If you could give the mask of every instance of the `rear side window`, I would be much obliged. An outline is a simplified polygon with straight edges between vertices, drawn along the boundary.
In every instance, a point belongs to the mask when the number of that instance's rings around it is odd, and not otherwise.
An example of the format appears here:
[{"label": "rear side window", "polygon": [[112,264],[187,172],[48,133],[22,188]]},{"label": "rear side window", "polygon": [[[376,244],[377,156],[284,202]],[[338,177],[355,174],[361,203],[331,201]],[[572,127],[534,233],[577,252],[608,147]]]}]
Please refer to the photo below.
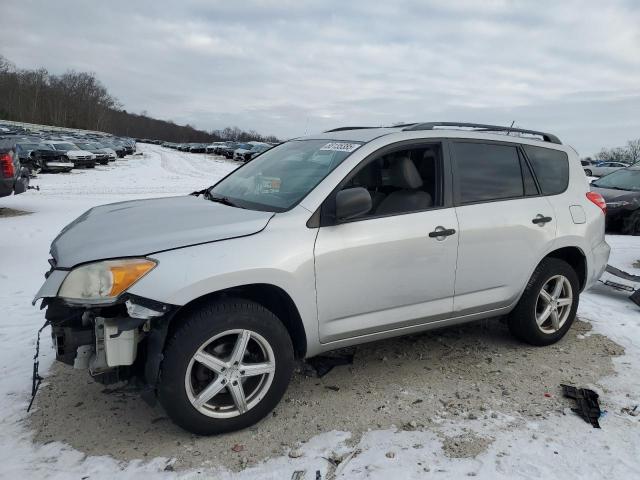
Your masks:
[{"label": "rear side window", "polygon": [[562,193],[567,189],[569,178],[569,167],[567,153],[546,148],[527,145],[523,145],[526,154],[532,166],[543,194],[546,195],[552,195]]},{"label": "rear side window", "polygon": [[470,203],[520,197],[524,197],[523,179],[519,155],[516,147],[506,145],[474,143],[470,142],[454,142],[454,155],[456,167],[456,173],[460,203]]}]

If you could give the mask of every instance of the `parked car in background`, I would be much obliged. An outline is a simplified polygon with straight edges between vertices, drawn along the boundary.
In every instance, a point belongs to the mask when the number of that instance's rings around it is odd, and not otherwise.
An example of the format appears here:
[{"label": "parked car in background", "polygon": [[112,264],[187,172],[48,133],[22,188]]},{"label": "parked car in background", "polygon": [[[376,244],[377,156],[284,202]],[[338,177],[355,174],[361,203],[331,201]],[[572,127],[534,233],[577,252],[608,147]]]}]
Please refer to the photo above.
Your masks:
[{"label": "parked car in background", "polygon": [[217,148],[225,144],[223,143],[225,142],[214,142],[206,146],[206,153],[215,153],[216,149]]},{"label": "parked car in background", "polygon": [[243,158],[239,159],[240,161],[247,162],[256,156],[274,147],[269,144],[255,144],[252,149],[243,154]]},{"label": "parked car in background", "polygon": [[240,145],[240,143],[234,142],[229,142],[231,143],[227,143],[219,149],[219,153],[224,156],[228,159],[232,159],[234,154],[234,152]]},{"label": "parked car in background", "polygon": [[285,142],[264,153],[210,187],[188,196],[138,200],[94,207],[62,230],[52,243],[49,274],[33,302],[43,297],[59,362],[89,370],[96,381],[111,383],[136,377],[150,396],[155,393],[171,420],[195,434],[216,434],[249,427],[270,413],[284,395],[298,360],[348,346],[502,315],[511,333],[520,341],[537,346],[553,345],[565,336],[574,322],[581,292],[596,283],[606,266],[610,250],[605,240],[603,196],[589,191],[576,152],[552,134],[505,127],[462,123],[423,123],[384,128],[342,128]]},{"label": "parked car in background", "polygon": [[8,196],[12,194],[20,194],[27,190],[29,183],[29,172],[27,168],[22,166],[20,160],[19,156],[16,150],[16,143],[14,139],[6,138],[0,138],[0,197]]},{"label": "parked car in background", "polygon": [[95,155],[89,151],[83,150],[74,144],[68,141],[60,140],[62,141],[46,141],[45,144],[58,151],[63,153],[63,160],[68,160],[74,163],[74,168],[95,168]]},{"label": "parked car in background", "polygon": [[207,145],[202,143],[199,143],[195,144],[191,144],[188,151],[192,153],[205,153]]},{"label": "parked car in background", "polygon": [[106,146],[109,148],[113,149],[115,151],[118,158],[124,158],[127,153],[127,151],[125,147],[121,144],[112,139],[108,138],[110,139],[105,139],[101,141],[101,144]]},{"label": "parked car in background", "polygon": [[104,165],[108,164],[109,160],[109,156],[107,152],[103,151],[103,149],[94,143],[87,141],[77,141],[73,143],[83,150],[91,152],[95,158],[95,162]]},{"label": "parked car in background", "polygon": [[252,149],[254,145],[251,143],[240,143],[233,152],[232,159],[235,160],[243,160],[244,158],[244,153],[248,152]]},{"label": "parked car in background", "polygon": [[116,151],[112,148],[107,145],[102,139],[98,139],[100,140],[95,140],[93,143],[101,150],[105,153],[107,154],[109,162],[110,161],[115,161],[118,156]]},{"label": "parked car in background", "polygon": [[28,167],[31,172],[70,172],[74,167],[74,163],[64,158],[64,153],[59,151],[44,143],[25,143],[17,143],[17,148],[23,165]]},{"label": "parked car in background", "polygon": [[608,174],[620,169],[628,167],[628,165],[620,162],[599,162],[598,164],[585,166],[583,168],[587,176],[593,176],[600,177]]},{"label": "parked car in background", "polygon": [[627,234],[640,235],[640,166],[636,165],[618,170],[591,183],[591,190],[600,194],[604,198],[607,207],[606,218],[606,226],[609,231],[618,231]]}]

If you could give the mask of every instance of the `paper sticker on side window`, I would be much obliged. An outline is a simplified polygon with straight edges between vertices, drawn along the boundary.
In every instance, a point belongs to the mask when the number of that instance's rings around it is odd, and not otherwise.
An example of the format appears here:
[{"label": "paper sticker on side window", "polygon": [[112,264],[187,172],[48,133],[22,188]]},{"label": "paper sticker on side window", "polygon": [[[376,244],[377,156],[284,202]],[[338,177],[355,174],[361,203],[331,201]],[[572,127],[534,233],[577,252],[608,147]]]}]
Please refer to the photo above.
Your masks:
[{"label": "paper sticker on side window", "polygon": [[333,142],[325,145],[319,150],[337,151],[344,152],[353,152],[362,145],[355,143],[349,143]]}]

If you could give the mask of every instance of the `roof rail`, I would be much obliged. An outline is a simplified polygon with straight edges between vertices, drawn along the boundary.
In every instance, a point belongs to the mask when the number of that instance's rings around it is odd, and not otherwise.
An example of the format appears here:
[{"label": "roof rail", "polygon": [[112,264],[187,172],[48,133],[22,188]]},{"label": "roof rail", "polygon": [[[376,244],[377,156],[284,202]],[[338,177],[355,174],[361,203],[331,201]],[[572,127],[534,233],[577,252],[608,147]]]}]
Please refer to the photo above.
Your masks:
[{"label": "roof rail", "polygon": [[340,127],[328,130],[322,133],[327,133],[344,131],[353,130],[365,129],[382,128],[380,127],[359,126],[355,126],[351,127]]},{"label": "roof rail", "polygon": [[557,144],[562,144],[558,137],[552,134],[531,130],[510,127],[491,125],[460,122],[427,122],[425,123],[418,123],[403,129],[403,131],[433,130],[437,127],[461,127],[472,128],[479,131],[497,131],[510,133],[513,132],[522,133],[541,136],[544,141]]}]

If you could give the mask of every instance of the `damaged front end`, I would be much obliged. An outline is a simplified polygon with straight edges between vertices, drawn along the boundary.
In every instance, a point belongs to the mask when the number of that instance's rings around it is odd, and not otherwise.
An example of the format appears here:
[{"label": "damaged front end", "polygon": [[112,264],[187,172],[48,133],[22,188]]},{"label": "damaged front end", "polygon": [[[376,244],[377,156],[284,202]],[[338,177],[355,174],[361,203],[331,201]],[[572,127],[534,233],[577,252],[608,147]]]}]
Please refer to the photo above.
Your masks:
[{"label": "damaged front end", "polygon": [[43,301],[47,308],[46,317],[51,326],[52,341],[56,352],[56,359],[77,369],[87,369],[93,378],[100,383],[108,384],[135,379],[150,392],[154,391],[162,358],[162,349],[170,320],[176,307],[126,294],[127,298],[114,305],[89,308],[70,305],[60,298],[48,298]]},{"label": "damaged front end", "polygon": [[[162,358],[162,351],[170,321],[177,310],[176,306],[141,297],[127,292],[128,288],[154,267],[156,262],[139,258],[97,262],[70,269],[57,268],[55,260],[50,261],[52,268],[46,275],[46,280],[34,300],[42,299],[41,308],[46,308],[46,321],[51,327],[52,340],[56,353],[56,359],[77,369],[86,369],[95,380],[106,385],[127,380],[142,388],[142,396],[151,403],[155,402],[155,390]],[[34,368],[34,386],[39,379],[36,366]],[[140,271],[141,265],[150,266],[144,271]]]}]

